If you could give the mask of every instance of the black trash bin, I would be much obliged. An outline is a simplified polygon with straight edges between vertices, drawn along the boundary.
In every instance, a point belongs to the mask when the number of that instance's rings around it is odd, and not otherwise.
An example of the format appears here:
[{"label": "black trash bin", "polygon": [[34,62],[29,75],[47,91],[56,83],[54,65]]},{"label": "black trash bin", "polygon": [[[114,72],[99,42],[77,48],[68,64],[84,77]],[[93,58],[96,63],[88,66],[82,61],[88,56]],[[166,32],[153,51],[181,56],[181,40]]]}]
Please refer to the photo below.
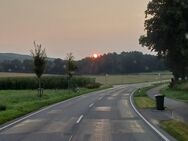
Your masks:
[{"label": "black trash bin", "polygon": [[165,109],[164,106],[164,97],[166,96],[162,95],[155,95],[156,101],[156,106],[157,110],[164,110]]}]

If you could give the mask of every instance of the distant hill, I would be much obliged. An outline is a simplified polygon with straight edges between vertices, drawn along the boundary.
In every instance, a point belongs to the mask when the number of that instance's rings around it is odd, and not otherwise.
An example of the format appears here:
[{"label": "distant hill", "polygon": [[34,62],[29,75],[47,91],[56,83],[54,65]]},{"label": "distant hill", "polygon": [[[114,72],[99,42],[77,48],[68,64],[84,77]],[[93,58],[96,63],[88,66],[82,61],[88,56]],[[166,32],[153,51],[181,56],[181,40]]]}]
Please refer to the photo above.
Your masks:
[{"label": "distant hill", "polygon": [[[12,53],[0,53],[0,62],[3,62],[5,60],[10,60],[11,61],[16,59],[22,61],[27,59],[31,60],[33,58],[31,56],[27,55]],[[49,60],[54,60],[54,58],[49,58]]]}]

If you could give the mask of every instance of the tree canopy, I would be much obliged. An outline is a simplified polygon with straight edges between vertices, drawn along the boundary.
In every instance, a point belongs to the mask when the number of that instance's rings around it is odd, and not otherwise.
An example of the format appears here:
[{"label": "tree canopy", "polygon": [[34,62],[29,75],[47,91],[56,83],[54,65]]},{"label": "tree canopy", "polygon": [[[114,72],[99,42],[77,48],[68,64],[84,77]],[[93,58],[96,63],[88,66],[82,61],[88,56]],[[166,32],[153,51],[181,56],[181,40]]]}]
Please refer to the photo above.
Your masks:
[{"label": "tree canopy", "polygon": [[46,54],[45,49],[42,49],[41,44],[36,44],[34,41],[34,45],[35,49],[30,51],[32,52],[31,53],[33,57],[33,63],[34,71],[38,78],[40,78],[44,72],[46,65],[46,58],[47,58]]},{"label": "tree canopy", "polygon": [[187,60],[188,44],[187,36],[188,30],[188,1],[186,0],[153,0],[148,3],[147,9],[145,12],[146,18],[144,26],[146,31],[146,35],[142,35],[139,40],[139,42],[142,46],[146,46],[149,49],[157,52],[159,57],[165,57],[168,66],[171,70],[176,78],[181,77],[183,80],[187,74],[187,68],[188,64]]}]

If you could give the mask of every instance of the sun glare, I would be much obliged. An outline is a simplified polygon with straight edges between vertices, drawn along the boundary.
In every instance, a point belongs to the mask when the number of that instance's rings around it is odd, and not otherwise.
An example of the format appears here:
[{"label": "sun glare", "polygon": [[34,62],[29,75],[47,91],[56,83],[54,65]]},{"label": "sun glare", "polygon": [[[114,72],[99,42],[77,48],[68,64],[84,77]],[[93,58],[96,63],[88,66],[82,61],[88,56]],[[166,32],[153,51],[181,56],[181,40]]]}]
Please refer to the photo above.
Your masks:
[{"label": "sun glare", "polygon": [[93,58],[98,58],[98,56],[95,52],[93,55]]}]

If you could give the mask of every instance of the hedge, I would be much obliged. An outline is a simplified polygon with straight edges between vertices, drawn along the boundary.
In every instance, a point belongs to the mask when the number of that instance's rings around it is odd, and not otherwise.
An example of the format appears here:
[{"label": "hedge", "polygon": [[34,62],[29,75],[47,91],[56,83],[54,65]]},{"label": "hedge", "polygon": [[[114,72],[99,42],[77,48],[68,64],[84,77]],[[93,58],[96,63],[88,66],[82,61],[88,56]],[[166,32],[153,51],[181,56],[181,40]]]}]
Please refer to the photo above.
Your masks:
[{"label": "hedge", "polygon": [[[37,89],[38,87],[38,81],[36,77],[10,77],[6,78],[0,78],[0,89],[3,90],[11,90],[30,89]],[[68,87],[68,79],[64,76],[45,76],[41,78],[42,86],[45,89],[67,89]],[[78,77],[71,78],[73,79],[69,81],[69,87],[85,87],[89,84],[93,84],[95,83],[95,79],[93,78],[79,77]]]}]

